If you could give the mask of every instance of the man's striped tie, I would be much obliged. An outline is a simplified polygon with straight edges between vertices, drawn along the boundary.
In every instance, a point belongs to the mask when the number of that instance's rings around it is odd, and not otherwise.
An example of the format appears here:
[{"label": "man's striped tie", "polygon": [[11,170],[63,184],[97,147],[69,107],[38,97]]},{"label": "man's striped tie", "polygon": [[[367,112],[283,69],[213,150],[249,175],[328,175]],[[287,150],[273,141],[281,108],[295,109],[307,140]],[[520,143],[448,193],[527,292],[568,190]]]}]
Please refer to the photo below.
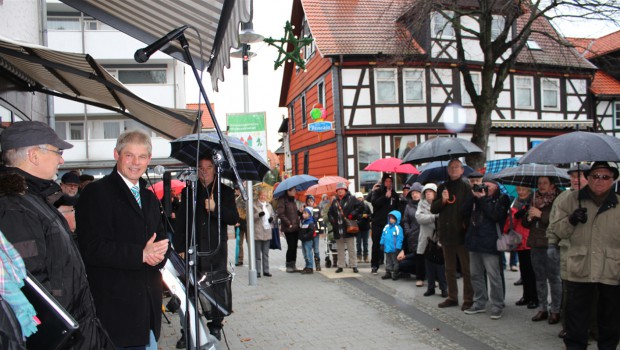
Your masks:
[{"label": "man's striped tie", "polygon": [[132,195],[133,194],[139,206],[141,207],[140,191],[139,186],[140,185],[136,185],[131,188]]}]

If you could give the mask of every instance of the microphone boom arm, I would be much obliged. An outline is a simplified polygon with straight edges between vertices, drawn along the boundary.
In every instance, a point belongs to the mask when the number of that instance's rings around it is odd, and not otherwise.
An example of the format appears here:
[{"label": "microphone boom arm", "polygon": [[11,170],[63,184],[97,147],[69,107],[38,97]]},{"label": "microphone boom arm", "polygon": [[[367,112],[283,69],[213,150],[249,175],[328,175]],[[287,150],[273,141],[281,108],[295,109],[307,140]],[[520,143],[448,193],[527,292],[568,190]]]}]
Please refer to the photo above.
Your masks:
[{"label": "microphone boom arm", "polygon": [[[182,33],[178,38],[178,39],[185,53],[187,61],[191,68],[205,102],[205,104],[209,112],[215,129],[220,141],[224,155],[230,166],[235,176],[236,182],[241,193],[242,198],[247,201],[248,195],[239,174],[235,160],[228,142],[225,138],[218,123],[205,90],[198,73],[189,49],[189,45],[184,35]],[[196,123],[200,123],[200,119],[197,119]]]}]

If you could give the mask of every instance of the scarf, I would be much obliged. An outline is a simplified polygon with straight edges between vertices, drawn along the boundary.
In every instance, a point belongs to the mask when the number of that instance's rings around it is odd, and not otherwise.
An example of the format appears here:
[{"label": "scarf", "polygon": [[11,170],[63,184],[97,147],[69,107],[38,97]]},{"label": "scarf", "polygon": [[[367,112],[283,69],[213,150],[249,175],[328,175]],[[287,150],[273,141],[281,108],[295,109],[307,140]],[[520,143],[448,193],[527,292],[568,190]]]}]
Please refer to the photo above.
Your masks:
[{"label": "scarf", "polygon": [[514,200],[512,207],[518,210],[519,210],[528,205],[532,202],[532,194],[530,193],[527,198],[522,199],[518,197]]},{"label": "scarf", "polygon": [[24,338],[29,336],[37,331],[37,323],[35,322],[36,312],[31,304],[21,291],[26,275],[26,271],[24,263],[21,257],[4,235],[0,231],[0,294],[12,308],[20,324]]},{"label": "scarf", "polygon": [[271,216],[271,214],[269,210],[268,209],[268,203],[259,201],[259,203],[262,207],[262,211],[266,214],[262,216],[262,224],[264,229],[267,230],[271,229],[271,226],[268,220]]},{"label": "scarf", "polygon": [[538,209],[541,209],[548,205],[551,205],[557,196],[558,195],[558,191],[557,189],[552,192],[550,192],[543,194],[538,191],[537,191],[533,202],[533,206]]}]

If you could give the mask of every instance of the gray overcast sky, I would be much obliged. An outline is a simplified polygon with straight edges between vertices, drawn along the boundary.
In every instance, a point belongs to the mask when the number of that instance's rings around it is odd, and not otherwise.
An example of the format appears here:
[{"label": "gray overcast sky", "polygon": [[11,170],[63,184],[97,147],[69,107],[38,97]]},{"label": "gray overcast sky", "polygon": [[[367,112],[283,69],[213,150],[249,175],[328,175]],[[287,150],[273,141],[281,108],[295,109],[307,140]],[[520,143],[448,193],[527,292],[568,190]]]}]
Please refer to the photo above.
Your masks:
[{"label": "gray overcast sky", "polygon": [[[249,95],[249,112],[266,112],[268,149],[274,152],[280,145],[278,141],[280,136],[277,132],[282,120],[282,115],[286,116],[287,112],[285,108],[278,108],[283,70],[283,66],[274,71],[274,62],[278,55],[277,50],[263,43],[259,43],[251,45],[251,51],[258,53],[249,63],[248,77]],[[206,72],[203,81],[210,101],[215,104],[215,112],[222,130],[226,129],[226,113],[243,113],[243,86],[242,63],[241,59],[231,58],[231,67],[224,72],[225,81],[218,84],[219,92],[214,92],[211,86],[210,79]],[[290,19],[292,0],[254,0],[254,11],[253,20],[255,32],[267,37],[282,38],[286,21]],[[570,37],[599,37],[620,29],[597,21],[592,25],[580,25],[573,22],[558,23],[562,35]],[[186,79],[187,92],[186,97],[188,103],[198,103],[198,89],[192,73],[188,72]]]}]

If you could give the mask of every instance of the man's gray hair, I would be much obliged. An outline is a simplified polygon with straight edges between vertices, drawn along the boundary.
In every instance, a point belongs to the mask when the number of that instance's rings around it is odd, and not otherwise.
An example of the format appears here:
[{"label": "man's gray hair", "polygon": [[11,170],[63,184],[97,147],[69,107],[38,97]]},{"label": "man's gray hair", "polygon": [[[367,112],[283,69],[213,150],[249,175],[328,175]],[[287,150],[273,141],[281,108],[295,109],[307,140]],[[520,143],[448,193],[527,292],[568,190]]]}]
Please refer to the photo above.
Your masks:
[{"label": "man's gray hair", "polygon": [[116,143],[115,150],[120,154],[124,147],[130,144],[139,144],[147,146],[149,156],[153,155],[152,154],[152,143],[150,135],[140,130],[133,130],[122,133],[118,138]]},{"label": "man's gray hair", "polygon": [[28,153],[29,149],[34,148],[38,148],[45,145],[40,145],[36,146],[30,146],[22,147],[14,149],[3,150],[2,155],[2,160],[5,165],[9,167],[15,167],[28,158]]}]

